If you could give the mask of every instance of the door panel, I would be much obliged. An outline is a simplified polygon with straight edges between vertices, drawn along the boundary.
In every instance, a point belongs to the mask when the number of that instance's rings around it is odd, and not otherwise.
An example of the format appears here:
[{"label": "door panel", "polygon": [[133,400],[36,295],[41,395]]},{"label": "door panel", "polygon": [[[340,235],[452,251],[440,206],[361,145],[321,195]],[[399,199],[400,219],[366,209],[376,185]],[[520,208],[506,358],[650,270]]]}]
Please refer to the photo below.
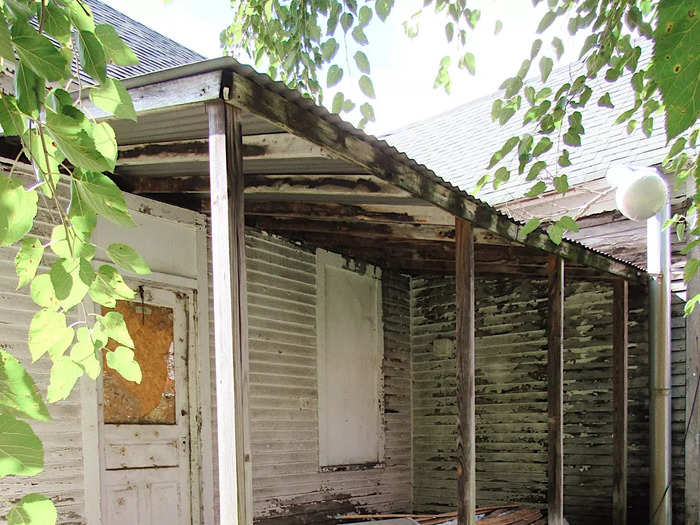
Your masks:
[{"label": "door panel", "polygon": [[[102,309],[103,316],[110,311],[117,311],[123,316],[133,340],[135,357],[141,368],[143,377],[140,384],[127,381],[105,364],[103,378],[103,516],[105,525],[127,524],[150,525],[165,523],[169,525],[190,525],[189,431],[187,370],[187,349],[188,345],[186,297],[170,291],[140,287],[141,296],[135,302],[119,301],[114,309]],[[118,344],[111,340],[108,349],[114,349]]]}]

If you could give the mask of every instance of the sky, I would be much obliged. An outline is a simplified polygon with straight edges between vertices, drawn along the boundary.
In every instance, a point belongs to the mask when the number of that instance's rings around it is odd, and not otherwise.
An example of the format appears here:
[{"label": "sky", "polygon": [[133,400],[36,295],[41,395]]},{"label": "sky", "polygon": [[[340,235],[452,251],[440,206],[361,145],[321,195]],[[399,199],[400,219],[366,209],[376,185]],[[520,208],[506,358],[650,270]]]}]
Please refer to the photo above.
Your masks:
[{"label": "sky", "polygon": [[[370,133],[381,134],[446,111],[480,97],[494,93],[504,79],[515,74],[524,58],[528,58],[532,41],[536,38],[535,28],[547,9],[545,1],[533,8],[531,0],[470,0],[469,5],[481,9],[481,18],[475,31],[470,34],[469,49],[476,57],[476,75],[472,76],[465,71],[454,70],[451,94],[432,88],[440,59],[445,53],[444,16],[438,16],[428,10],[422,13],[419,37],[413,40],[406,38],[401,23],[422,7],[423,0],[398,0],[387,23],[372,23],[366,32],[371,43],[363,49],[372,63],[372,79],[376,94],[374,105],[376,121],[366,127]],[[108,4],[131,17],[209,58],[222,56],[219,35],[232,19],[233,11],[228,0],[105,0]],[[561,64],[575,60],[583,39],[578,38],[568,40],[563,20],[551,27],[541,38],[544,43],[542,52],[554,57],[550,44],[553,35],[559,35],[565,42],[565,51]],[[356,84],[360,73],[350,64],[345,64],[346,74],[340,87],[348,97],[359,100],[360,94]],[[498,35],[493,35],[496,20],[502,21],[503,28]],[[530,74],[537,74],[538,68],[534,63]],[[247,57],[236,57],[244,63]]]}]

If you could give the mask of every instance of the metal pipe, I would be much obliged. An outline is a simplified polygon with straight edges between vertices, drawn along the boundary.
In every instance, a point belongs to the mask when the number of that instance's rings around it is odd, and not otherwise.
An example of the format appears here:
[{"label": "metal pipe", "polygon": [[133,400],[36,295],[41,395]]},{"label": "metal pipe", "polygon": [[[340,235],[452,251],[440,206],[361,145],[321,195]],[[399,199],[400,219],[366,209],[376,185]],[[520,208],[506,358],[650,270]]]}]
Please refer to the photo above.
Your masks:
[{"label": "metal pipe", "polygon": [[650,424],[650,525],[671,525],[671,387],[671,324],[670,233],[668,228],[664,229],[663,225],[670,216],[670,204],[668,201],[655,216],[647,220],[647,270],[650,275],[649,290],[649,316]]}]

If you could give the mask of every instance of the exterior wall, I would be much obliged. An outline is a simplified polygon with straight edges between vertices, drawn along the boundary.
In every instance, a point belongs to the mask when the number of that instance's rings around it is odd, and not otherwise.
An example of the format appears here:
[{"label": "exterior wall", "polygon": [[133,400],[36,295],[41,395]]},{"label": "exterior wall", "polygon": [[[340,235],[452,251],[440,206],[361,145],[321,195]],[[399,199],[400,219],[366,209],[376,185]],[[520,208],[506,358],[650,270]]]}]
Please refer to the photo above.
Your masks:
[{"label": "exterior wall", "polygon": [[[477,504],[517,503],[546,508],[547,433],[546,334],[546,281],[499,276],[494,278],[478,277],[476,283],[476,322]],[[571,523],[606,523],[611,515],[612,444],[611,289],[605,284],[568,280],[565,293],[565,443],[565,515]],[[411,289],[414,417],[414,511],[445,511],[455,509],[456,475],[455,456],[456,426],[454,333],[455,305],[453,277],[413,278]],[[630,508],[644,522],[647,510],[648,419],[647,406],[648,387],[646,307],[643,290],[631,291],[630,365]]]},{"label": "exterior wall", "polygon": [[[52,420],[48,422],[27,421],[43,443],[45,455],[45,470],[35,477],[7,477],[0,479],[0,518],[6,515],[9,507],[28,493],[42,493],[53,500],[59,513],[58,524],[85,523],[81,415],[81,391],[79,382],[69,399],[59,403],[48,405]],[[35,380],[40,391],[45,392],[49,382],[50,361],[47,356],[32,364],[27,342],[30,321],[38,309],[29,295],[29,286],[16,291],[17,281],[14,265],[14,258],[18,249],[12,247],[0,247],[0,347],[7,350],[19,359]],[[54,222],[52,218],[52,211],[46,208],[44,200],[38,199],[39,208],[32,234],[36,236],[45,244],[49,241]],[[27,185],[32,184],[33,174],[21,168],[14,173],[25,179]],[[47,257],[38,272],[47,272],[54,259],[47,249]],[[65,185],[60,188],[63,195],[68,195],[68,189]]]},{"label": "exterior wall", "polygon": [[410,409],[409,278],[385,272],[382,279],[382,295],[384,330],[384,404],[385,464],[383,468],[322,473],[319,467],[317,370],[316,365],[316,255],[276,236],[248,230],[246,236],[250,369],[249,407],[253,472],[253,492],[256,523],[321,523],[330,521],[339,513],[362,511],[374,512],[405,511],[411,509],[411,428]]}]

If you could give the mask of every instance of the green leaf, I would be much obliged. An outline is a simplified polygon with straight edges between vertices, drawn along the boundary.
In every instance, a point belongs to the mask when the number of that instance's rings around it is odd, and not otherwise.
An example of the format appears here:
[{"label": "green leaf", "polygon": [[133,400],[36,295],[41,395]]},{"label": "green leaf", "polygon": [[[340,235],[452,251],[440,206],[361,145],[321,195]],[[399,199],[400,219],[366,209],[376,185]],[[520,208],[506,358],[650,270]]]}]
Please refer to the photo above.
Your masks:
[{"label": "green leaf", "polygon": [[14,62],[16,59],[12,45],[10,32],[8,26],[8,22],[3,12],[0,9],[0,57],[1,57]]},{"label": "green leaf", "polygon": [[359,86],[364,95],[370,98],[375,98],[375,94],[372,82],[370,78],[366,75],[362,75],[359,80]]},{"label": "green leaf", "polygon": [[568,132],[563,135],[563,140],[566,145],[575,147],[581,145],[581,140],[580,135],[574,132],[570,129]]},{"label": "green leaf", "polygon": [[137,117],[131,98],[126,89],[120,81],[108,77],[103,84],[89,89],[89,95],[90,99],[95,105],[119,118],[136,121]]},{"label": "green leaf", "polygon": [[545,191],[546,189],[546,183],[543,181],[539,181],[534,185],[530,188],[530,190],[524,195],[527,197],[535,197],[539,195]]},{"label": "green leaf", "polygon": [[81,366],[77,364],[68,356],[62,356],[55,360],[50,373],[50,380],[47,391],[47,402],[52,403],[66,399],[69,397],[77,381],[83,374],[83,370]]},{"label": "green leaf", "polygon": [[125,66],[135,65],[139,62],[138,58],[131,48],[121,39],[112,25],[108,24],[100,24],[95,27],[95,33],[102,44],[106,55],[109,60],[116,65]]},{"label": "green leaf", "polygon": [[370,64],[366,54],[363,52],[358,50],[355,54],[354,57],[355,62],[359,70],[363,73],[370,74]]},{"label": "green leaf", "polygon": [[542,40],[540,39],[536,39],[532,44],[530,54],[530,58],[531,60],[535,58],[538,55],[542,45]]},{"label": "green leaf", "polygon": [[87,293],[95,277],[95,274],[89,262],[84,259],[58,259],[52,266],[50,273],[51,282],[53,286],[55,295],[59,302],[59,305],[66,311],[68,311],[81,302]]},{"label": "green leaf", "polygon": [[79,52],[81,63],[85,72],[101,83],[104,83],[106,79],[106,56],[101,42],[92,31],[79,31]]},{"label": "green leaf", "polygon": [[557,60],[560,60],[564,52],[564,45],[561,39],[555,36],[553,38],[551,43],[555,50],[557,58]]},{"label": "green leaf", "polygon": [[494,34],[497,35],[502,30],[503,26],[503,24],[501,20],[497,20],[495,23],[494,30]]},{"label": "green leaf", "polygon": [[96,26],[95,26],[91,10],[87,4],[82,0],[65,0],[65,3],[68,9],[69,15],[72,22],[76,27],[80,31],[92,32],[96,31]]},{"label": "green leaf", "polygon": [[561,244],[563,237],[563,228],[558,224],[551,224],[547,229],[547,233],[550,239],[553,243],[557,245]]},{"label": "green leaf", "polygon": [[378,16],[383,23],[386,20],[390,13],[391,9],[393,6],[393,0],[376,0],[375,5],[375,10]]},{"label": "green leaf", "polygon": [[330,61],[334,57],[338,50],[339,46],[337,42],[334,38],[330,38],[322,43],[320,47],[322,55],[324,61]]},{"label": "green leaf", "polygon": [[493,187],[496,189],[503,183],[508,181],[510,177],[510,171],[502,165],[495,171],[493,179]]},{"label": "green leaf", "polygon": [[14,97],[7,95],[0,95],[0,126],[2,126],[2,133],[6,136],[23,136],[26,130],[26,123],[24,118],[20,113],[17,101]]},{"label": "green leaf", "polygon": [[370,21],[372,17],[372,10],[366,6],[362,6],[360,9],[358,14],[359,22],[362,26],[366,26]]},{"label": "green leaf", "polygon": [[21,61],[17,66],[17,68],[14,80],[17,108],[27,115],[35,119],[39,118],[38,117],[44,90],[44,84],[38,76]]},{"label": "green leaf", "polygon": [[14,260],[18,281],[17,289],[21,288],[30,282],[34,277],[43,256],[44,248],[40,240],[34,237],[29,237],[22,238],[21,246]]},{"label": "green leaf", "polygon": [[57,518],[57,511],[52,501],[44,496],[39,494],[27,494],[16,505],[11,508],[7,516],[8,521],[8,525],[55,525]]},{"label": "green leaf", "polygon": [[134,351],[123,346],[119,346],[113,351],[107,352],[106,357],[107,365],[118,372],[127,380],[140,383],[142,379],[142,373],[139,365],[134,358]]},{"label": "green leaf", "polygon": [[475,56],[470,52],[466,52],[462,58],[460,63],[468,70],[470,74],[475,75]]},{"label": "green leaf", "polygon": [[684,270],[684,278],[685,282],[689,282],[695,275],[700,267],[700,259],[689,258],[686,263]]},{"label": "green leaf", "polygon": [[562,153],[558,159],[558,164],[562,167],[566,167],[571,165],[571,162],[569,158],[569,151],[565,148]]},{"label": "green leaf", "polygon": [[49,421],[51,418],[39,392],[33,380],[16,358],[4,350],[0,349],[0,393],[0,414],[8,414],[17,417],[28,417],[40,421]]},{"label": "green leaf", "polygon": [[150,269],[144,259],[132,248],[124,244],[118,243],[113,243],[108,246],[107,253],[115,264],[128,271],[138,274],[144,275],[150,273]]},{"label": "green leaf", "polygon": [[541,223],[541,220],[536,218],[532,218],[527,221],[525,225],[521,227],[518,234],[518,238],[523,240],[532,232],[538,228]]},{"label": "green leaf", "polygon": [[0,414],[0,478],[10,475],[19,476],[34,476],[44,469],[44,453],[42,443],[27,423],[16,419],[8,414]]},{"label": "green leaf", "polygon": [[73,341],[74,332],[72,328],[66,326],[66,316],[62,313],[44,309],[35,314],[30,324],[29,335],[29,347],[33,362],[36,361],[48,352],[52,360],[55,360],[61,356]]},{"label": "green leaf", "polygon": [[70,359],[82,367],[91,379],[96,380],[101,371],[100,361],[96,355],[96,346],[101,346],[100,342],[93,342],[89,331],[87,327],[82,327],[77,330],[77,341],[70,350]]},{"label": "green leaf", "polygon": [[566,215],[563,216],[557,221],[565,230],[575,232],[579,232],[579,228],[576,222],[572,217]]},{"label": "green leaf", "polygon": [[339,83],[343,76],[343,70],[337,65],[333,64],[328,70],[327,77],[327,86],[332,87]]},{"label": "green leaf", "polygon": [[118,343],[126,346],[130,348],[134,348],[134,343],[129,333],[122,314],[118,312],[113,311],[108,313],[104,316],[97,316],[97,321],[101,329],[108,337],[113,339]]},{"label": "green leaf", "polygon": [[93,135],[96,127],[80,113],[75,116],[70,116],[58,114],[51,110],[46,109],[46,127],[61,151],[73,165],[89,171],[111,171],[114,167],[114,162],[104,157],[97,148]]},{"label": "green leaf", "polygon": [[115,166],[118,153],[118,149],[114,130],[108,122],[104,121],[95,124],[93,130],[95,147],[102,156],[108,162],[110,167],[107,171],[114,171]]},{"label": "green leaf", "polygon": [[678,0],[673,2],[659,2],[657,28],[654,36],[653,75],[658,84],[662,94],[666,113],[666,124],[667,140],[670,140],[684,131],[696,122],[700,113],[700,55],[697,51],[697,44],[700,40],[700,12],[698,8],[697,0]]},{"label": "green leaf", "polygon": [[358,44],[363,45],[367,45],[369,42],[361,26],[356,26],[351,33],[353,38]]},{"label": "green leaf", "polygon": [[58,310],[60,304],[55,294],[49,273],[45,274],[42,274],[34,278],[31,283],[30,292],[32,299],[38,306],[52,310]]},{"label": "green leaf", "polygon": [[564,194],[568,191],[569,187],[567,174],[562,175],[557,177],[554,177],[553,182],[555,188],[559,193]]},{"label": "green leaf", "polygon": [[80,202],[95,213],[103,216],[113,222],[125,226],[135,226],[129,213],[121,191],[114,182],[102,173],[92,172],[74,173],[73,181],[75,190],[79,193]]},{"label": "green leaf", "polygon": [[332,103],[332,110],[331,108],[332,113],[340,113],[343,108],[344,98],[344,96],[342,92],[337,92],[334,97]]},{"label": "green leaf", "polygon": [[70,258],[84,258],[89,260],[93,258],[95,253],[95,247],[92,243],[86,242],[76,236],[72,229],[68,229],[70,237],[71,243],[69,244],[66,238],[66,228],[62,225],[58,225],[53,228],[51,238],[50,246],[53,252],[59,257],[67,259]]},{"label": "green leaf", "polygon": [[45,31],[59,42],[64,45],[69,43],[71,39],[71,21],[65,13],[64,9],[60,7],[56,2],[48,2],[44,12],[45,15],[43,27]]},{"label": "green leaf", "polygon": [[553,60],[550,58],[545,56],[540,59],[539,66],[541,74],[541,80],[543,83],[546,82],[551,72],[553,65]]},{"label": "green leaf", "polygon": [[541,33],[545,31],[553,22],[556,18],[556,13],[552,11],[548,11],[543,17],[540,21],[537,29],[537,33]]},{"label": "green leaf", "polygon": [[537,157],[552,148],[553,144],[552,140],[547,137],[542,137],[538,142],[534,148],[533,152],[533,156]]},{"label": "green leaf", "polygon": [[106,307],[112,308],[116,306],[116,300],[130,300],[135,298],[135,292],[127,286],[122,277],[114,267],[107,265],[102,265],[98,270],[96,277],[89,291],[89,294],[93,301]]},{"label": "green leaf", "polygon": [[31,230],[37,211],[37,204],[38,196],[35,190],[26,191],[18,179],[12,178],[0,173],[0,246],[8,246],[18,241]]},{"label": "green leaf", "polygon": [[11,31],[11,38],[22,64],[26,65],[39,77],[51,82],[65,79],[68,62],[65,57],[53,44],[48,38],[39,34],[30,24],[22,22],[14,24]]},{"label": "green leaf", "polygon": [[493,102],[491,110],[491,115],[492,121],[494,121],[498,120],[500,115],[503,108],[503,104],[502,100],[498,99],[497,99]]},{"label": "green leaf", "polygon": [[374,121],[375,119],[374,109],[373,109],[372,105],[368,103],[365,103],[360,106],[360,111],[364,118],[368,121]]},{"label": "green leaf", "polygon": [[526,180],[530,181],[535,179],[538,175],[546,166],[546,161],[536,161],[531,167],[526,178]]},{"label": "green leaf", "polygon": [[605,94],[598,99],[597,105],[601,107],[615,108],[611,100],[610,95],[610,94],[606,92]]},{"label": "green leaf", "polygon": [[341,25],[345,33],[347,33],[347,32],[352,25],[354,20],[354,18],[352,14],[346,12],[342,16],[341,14],[340,21]]},{"label": "green leaf", "polygon": [[26,21],[30,18],[35,15],[35,11],[33,7],[33,2],[26,0],[5,0],[4,4],[7,8],[10,15],[16,21]]}]

